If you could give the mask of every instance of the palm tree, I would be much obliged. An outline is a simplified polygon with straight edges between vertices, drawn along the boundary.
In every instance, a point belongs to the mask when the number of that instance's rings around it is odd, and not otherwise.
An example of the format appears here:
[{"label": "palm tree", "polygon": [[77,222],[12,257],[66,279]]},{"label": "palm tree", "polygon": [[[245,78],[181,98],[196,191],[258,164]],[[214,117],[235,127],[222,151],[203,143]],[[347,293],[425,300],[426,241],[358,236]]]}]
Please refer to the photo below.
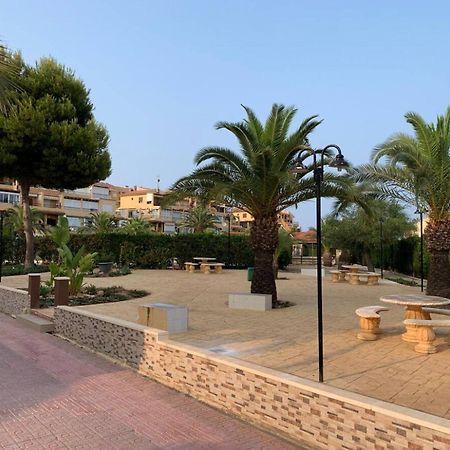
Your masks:
[{"label": "palm tree", "polygon": [[[6,227],[10,229],[13,233],[22,234],[24,233],[24,227],[23,208],[15,206],[7,211],[5,222]],[[38,233],[43,231],[43,217],[41,212],[34,208],[30,208],[31,227],[34,235],[38,234]]]},{"label": "palm tree", "polygon": [[[320,123],[315,116],[305,119],[292,134],[287,134],[297,109],[274,104],[266,123],[262,124],[250,108],[244,107],[247,116],[245,120],[237,123],[219,122],[215,128],[229,130],[237,139],[240,145],[240,153],[221,147],[207,147],[199,151],[194,161],[198,167],[191,174],[175,182],[172,188],[182,196],[196,196],[205,192],[210,192],[212,197],[229,205],[240,209],[252,215],[254,219],[250,235],[251,244],[255,254],[255,270],[250,292],[256,293],[271,294],[273,303],[277,303],[277,292],[272,264],[274,253],[278,245],[278,227],[277,214],[284,209],[311,198],[315,197],[315,183],[311,175],[313,167],[309,166],[306,173],[296,175],[290,170],[296,165],[299,152],[308,144],[308,136]],[[323,192],[325,196],[335,196],[350,179],[327,174],[324,176]]]},{"label": "palm tree", "polygon": [[[416,208],[425,209],[428,213],[428,222],[425,229],[425,233],[430,260],[427,288],[427,294],[450,297],[450,279],[449,262],[450,240],[450,106],[444,115],[437,117],[436,123],[428,123],[417,113],[410,112],[405,115],[406,121],[413,127],[414,136],[401,133],[395,134],[382,144],[374,149],[372,156],[373,163],[361,168],[360,179],[368,179],[374,182],[380,196],[398,199]],[[386,164],[379,164],[382,159]]]},{"label": "palm tree", "polygon": [[120,231],[126,234],[132,235],[136,235],[144,233],[149,232],[150,228],[149,223],[140,217],[134,217],[136,218],[132,218],[128,219],[127,223],[123,225],[120,229]]},{"label": "palm tree", "polygon": [[180,225],[183,227],[190,228],[192,229],[194,233],[203,233],[210,229],[214,229],[217,222],[218,224],[218,220],[216,216],[210,212],[208,208],[203,206],[198,206],[193,208],[186,213],[184,220]]},{"label": "palm tree", "polygon": [[112,215],[106,212],[98,212],[96,213],[92,213],[87,226],[85,230],[97,233],[110,233],[115,231],[117,227],[117,219]]}]

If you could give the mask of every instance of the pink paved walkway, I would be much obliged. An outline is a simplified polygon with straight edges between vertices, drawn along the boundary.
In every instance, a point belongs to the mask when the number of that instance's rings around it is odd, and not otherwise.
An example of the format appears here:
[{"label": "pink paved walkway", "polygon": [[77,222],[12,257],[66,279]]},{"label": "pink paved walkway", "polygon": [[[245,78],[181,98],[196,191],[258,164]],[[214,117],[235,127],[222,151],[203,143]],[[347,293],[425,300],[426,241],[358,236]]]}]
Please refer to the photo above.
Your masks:
[{"label": "pink paved walkway", "polygon": [[144,378],[131,371],[76,347],[56,337],[37,333],[21,326],[15,320],[0,314],[0,448],[15,449],[171,449],[175,450],[188,449],[268,449],[272,450],[293,449],[297,447],[150,380]]}]

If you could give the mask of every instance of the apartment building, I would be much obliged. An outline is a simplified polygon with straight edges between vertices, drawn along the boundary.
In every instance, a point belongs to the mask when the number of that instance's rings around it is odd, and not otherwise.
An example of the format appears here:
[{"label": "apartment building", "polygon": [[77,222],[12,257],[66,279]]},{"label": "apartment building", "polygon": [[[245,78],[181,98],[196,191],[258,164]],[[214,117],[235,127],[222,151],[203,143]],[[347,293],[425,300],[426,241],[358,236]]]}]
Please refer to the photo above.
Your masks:
[{"label": "apartment building", "polygon": [[[77,228],[85,225],[90,219],[92,213],[104,211],[114,215],[119,203],[120,194],[127,192],[128,188],[116,186],[104,182],[100,182],[88,187],[71,191],[67,190],[63,191],[38,187],[32,187],[30,190],[30,206],[40,211],[43,217],[43,224],[49,226],[56,225],[59,216],[64,214],[68,218],[69,224],[72,228]],[[0,179],[0,210],[6,210],[14,206],[20,204],[20,191],[16,181],[8,179]]]},{"label": "apartment building", "polygon": [[166,207],[161,206],[162,200],[169,192],[158,189],[154,189],[138,187],[134,187],[127,192],[120,195],[118,214],[125,219],[128,218],[139,217],[149,222],[153,231],[172,234],[177,232],[184,219],[186,214],[194,205],[192,199],[183,199],[170,206]]},{"label": "apartment building", "polygon": [[[169,206],[162,206],[162,200],[170,192],[157,189],[143,188],[137,186],[120,196],[120,205],[118,210],[118,214],[125,219],[135,217],[139,217],[149,222],[153,231],[171,234],[179,232],[189,232],[183,225],[186,215],[193,207],[197,206],[196,200],[192,198],[187,198],[179,201]],[[236,225],[234,217],[231,215],[232,210],[224,205],[212,202],[209,206],[211,213],[215,215],[217,220],[216,227],[218,231],[223,232],[227,231],[229,226],[233,231]],[[231,224],[228,223],[228,216],[231,220]]]},{"label": "apartment building", "polygon": [[[285,210],[278,214],[278,222],[281,227],[287,232],[291,232],[294,226],[295,226],[294,221],[294,216],[289,210]],[[254,217],[250,214],[237,208],[234,208],[233,214],[237,222],[242,228],[249,229],[253,220],[254,222]]]}]

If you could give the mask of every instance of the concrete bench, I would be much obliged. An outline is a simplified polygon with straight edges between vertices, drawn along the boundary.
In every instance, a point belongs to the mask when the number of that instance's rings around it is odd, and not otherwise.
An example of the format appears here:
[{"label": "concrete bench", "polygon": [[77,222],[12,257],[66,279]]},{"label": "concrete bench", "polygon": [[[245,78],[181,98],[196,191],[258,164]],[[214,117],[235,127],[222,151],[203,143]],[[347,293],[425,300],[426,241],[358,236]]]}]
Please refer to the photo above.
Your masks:
[{"label": "concrete bench", "polygon": [[231,309],[241,309],[259,311],[266,311],[272,309],[272,295],[266,294],[244,293],[232,293],[228,295],[228,307]]},{"label": "concrete bench", "polygon": [[332,276],[332,280],[330,280],[334,283],[337,283],[343,281],[345,281],[345,277],[348,272],[344,270],[331,270],[330,273]]},{"label": "concrete bench", "polygon": [[194,273],[197,266],[199,266],[199,264],[197,263],[189,262],[185,262],[185,267],[186,271],[191,272],[189,273]]},{"label": "concrete bench", "polygon": [[427,307],[423,307],[422,310],[430,314],[437,314],[450,316],[450,310],[448,309],[443,309]]},{"label": "concrete bench", "polygon": [[[450,327],[450,319],[435,320],[411,319],[406,319],[404,322],[405,325],[415,327],[416,329],[416,334],[418,342],[415,346],[414,350],[419,353],[428,354],[436,353],[437,349],[433,342],[434,342],[435,338],[435,334],[433,328],[446,327]],[[425,308],[429,310],[434,308]]]},{"label": "concrete bench", "polygon": [[359,276],[362,275],[359,273],[350,272],[346,274],[348,275],[349,284],[354,285],[358,285],[360,284],[360,280]]},{"label": "concrete bench", "polygon": [[370,285],[378,285],[379,283],[379,279],[381,276],[382,275],[372,272],[368,272],[364,273],[360,273],[356,275],[359,275],[359,281],[361,281],[361,277],[367,278],[367,284]]},{"label": "concrete bench", "polygon": [[170,333],[186,332],[188,328],[188,311],[186,306],[182,305],[177,305],[158,303],[151,304],[146,304],[138,307],[138,322],[139,324],[167,331]]},{"label": "concrete bench", "polygon": [[361,278],[367,278],[367,285],[378,285],[378,282],[381,275],[373,272],[365,272],[351,273],[351,272],[347,274],[347,275],[349,279],[349,283],[353,285],[359,285],[361,281]]},{"label": "concrete bench", "polygon": [[203,273],[208,274],[211,272],[211,268],[212,269],[217,273],[221,273],[224,265],[226,264],[222,263],[214,262],[211,262],[207,263],[201,263],[200,269]]},{"label": "concrete bench", "polygon": [[377,339],[380,332],[379,327],[381,318],[378,313],[382,311],[388,311],[389,309],[385,307],[381,306],[369,306],[365,307],[358,308],[355,312],[359,319],[360,329],[356,337],[361,340],[371,341]]}]

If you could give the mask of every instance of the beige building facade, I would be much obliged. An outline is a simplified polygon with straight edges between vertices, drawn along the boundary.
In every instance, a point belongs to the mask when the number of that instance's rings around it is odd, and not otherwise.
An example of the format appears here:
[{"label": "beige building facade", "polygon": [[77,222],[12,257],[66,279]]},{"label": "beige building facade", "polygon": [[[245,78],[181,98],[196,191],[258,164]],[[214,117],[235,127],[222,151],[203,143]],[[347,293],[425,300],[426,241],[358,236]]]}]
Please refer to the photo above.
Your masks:
[{"label": "beige building facade", "polygon": [[[68,218],[70,228],[78,228],[86,225],[93,213],[102,212],[106,212],[114,215],[119,204],[120,195],[126,192],[127,188],[116,186],[104,182],[100,182],[88,187],[70,191],[62,191],[37,187],[30,188],[30,206],[37,209],[43,215],[43,225],[50,226],[56,225],[59,216],[64,215]],[[4,179],[0,179],[0,210],[7,210],[20,204],[21,199],[19,186],[14,180]]]},{"label": "beige building facade", "polygon": [[[239,226],[245,229],[250,229],[252,221],[254,221],[254,217],[249,213],[234,207],[233,212],[235,219]],[[292,231],[293,227],[295,227],[293,214],[289,210],[285,210],[278,214],[278,223],[285,231],[290,232]]]}]

